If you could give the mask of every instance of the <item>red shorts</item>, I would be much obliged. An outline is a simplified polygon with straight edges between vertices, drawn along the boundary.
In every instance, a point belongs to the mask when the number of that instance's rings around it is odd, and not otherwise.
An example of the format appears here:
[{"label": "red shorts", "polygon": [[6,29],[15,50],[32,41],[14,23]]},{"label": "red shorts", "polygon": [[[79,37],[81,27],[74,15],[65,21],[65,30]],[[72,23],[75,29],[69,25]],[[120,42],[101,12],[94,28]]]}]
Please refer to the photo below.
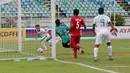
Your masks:
[{"label": "red shorts", "polygon": [[80,36],[71,36],[70,42],[70,46],[73,48],[79,49],[80,47],[81,46],[76,45],[80,43]]}]

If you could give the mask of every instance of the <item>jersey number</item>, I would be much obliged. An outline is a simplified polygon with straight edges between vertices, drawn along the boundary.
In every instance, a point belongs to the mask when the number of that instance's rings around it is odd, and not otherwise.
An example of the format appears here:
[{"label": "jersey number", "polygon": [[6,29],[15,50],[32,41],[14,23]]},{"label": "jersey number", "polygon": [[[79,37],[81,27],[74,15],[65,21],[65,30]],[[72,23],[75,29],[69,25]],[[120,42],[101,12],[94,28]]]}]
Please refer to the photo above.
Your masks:
[{"label": "jersey number", "polygon": [[105,24],[104,19],[101,19],[100,22],[101,24],[102,22],[101,26],[105,26]]},{"label": "jersey number", "polygon": [[59,31],[61,32],[61,35],[66,35],[66,33],[63,29]]},{"label": "jersey number", "polygon": [[79,28],[79,22],[77,22],[76,27],[78,30]]}]

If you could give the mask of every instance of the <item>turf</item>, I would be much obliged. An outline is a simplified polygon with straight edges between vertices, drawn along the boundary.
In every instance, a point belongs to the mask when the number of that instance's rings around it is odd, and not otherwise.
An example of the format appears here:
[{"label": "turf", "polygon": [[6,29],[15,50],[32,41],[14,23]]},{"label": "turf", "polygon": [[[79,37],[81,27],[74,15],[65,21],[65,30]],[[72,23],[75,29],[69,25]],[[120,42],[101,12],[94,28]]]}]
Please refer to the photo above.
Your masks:
[{"label": "turf", "polygon": [[[78,54],[78,58],[77,59],[73,59],[72,49],[68,48],[63,48],[59,42],[57,45],[57,58],[61,60],[69,61],[74,62],[81,63],[96,67],[104,69],[110,70],[121,73],[129,73],[130,71],[130,48],[129,43],[130,45],[130,39],[125,39],[127,40],[112,40],[113,50],[113,56],[114,60],[113,61],[109,61],[108,58],[107,46],[106,45],[103,41],[103,43],[100,48],[99,53],[99,59],[101,59],[97,62],[94,62],[93,59],[93,54],[94,40],[82,40],[80,44],[85,52],[85,54]],[[51,59],[46,59],[48,60],[42,61],[36,60],[29,62],[25,60],[19,62],[9,61],[0,61],[0,73],[106,73],[101,71],[100,71],[84,67],[77,65],[68,64],[62,63],[57,62]],[[27,53],[31,53],[36,54],[36,50],[37,48],[41,47],[39,42],[37,41],[29,41],[27,42],[23,42],[23,52]],[[15,57],[15,56],[8,56],[13,54],[9,54],[3,53],[5,54],[0,53],[0,57],[2,58],[7,57]],[[44,52],[44,54],[41,54],[37,53],[39,55],[47,56],[51,56],[51,50],[47,50],[49,51]],[[32,55],[27,55],[24,54],[18,56],[24,57],[30,56]],[[3,48],[8,48],[8,46],[0,46]],[[10,43],[4,42],[5,45],[7,45]],[[13,43],[16,44],[18,43]],[[14,55],[16,55],[15,53]]]}]

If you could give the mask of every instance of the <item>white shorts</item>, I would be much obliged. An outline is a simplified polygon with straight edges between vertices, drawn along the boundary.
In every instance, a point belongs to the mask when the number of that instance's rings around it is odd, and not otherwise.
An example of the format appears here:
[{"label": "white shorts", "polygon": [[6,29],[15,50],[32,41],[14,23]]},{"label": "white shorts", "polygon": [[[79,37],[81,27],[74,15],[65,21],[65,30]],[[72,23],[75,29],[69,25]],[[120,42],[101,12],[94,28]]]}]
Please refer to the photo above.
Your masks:
[{"label": "white shorts", "polygon": [[52,39],[52,37],[48,34],[47,34],[41,38],[43,39],[41,40],[48,41]]},{"label": "white shorts", "polygon": [[98,35],[97,33],[95,44],[97,45],[101,44],[104,39],[107,43],[110,42],[111,42],[111,34],[109,33],[99,33]]}]

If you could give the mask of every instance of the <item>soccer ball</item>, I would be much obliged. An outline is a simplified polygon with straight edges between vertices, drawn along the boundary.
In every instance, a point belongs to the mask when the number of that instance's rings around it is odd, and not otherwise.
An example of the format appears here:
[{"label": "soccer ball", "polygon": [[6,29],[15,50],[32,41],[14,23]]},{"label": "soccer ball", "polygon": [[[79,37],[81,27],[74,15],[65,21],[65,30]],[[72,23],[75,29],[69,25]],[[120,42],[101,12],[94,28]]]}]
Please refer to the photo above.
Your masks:
[{"label": "soccer ball", "polygon": [[41,48],[39,48],[38,47],[37,52],[42,53],[43,53],[44,50]]}]

